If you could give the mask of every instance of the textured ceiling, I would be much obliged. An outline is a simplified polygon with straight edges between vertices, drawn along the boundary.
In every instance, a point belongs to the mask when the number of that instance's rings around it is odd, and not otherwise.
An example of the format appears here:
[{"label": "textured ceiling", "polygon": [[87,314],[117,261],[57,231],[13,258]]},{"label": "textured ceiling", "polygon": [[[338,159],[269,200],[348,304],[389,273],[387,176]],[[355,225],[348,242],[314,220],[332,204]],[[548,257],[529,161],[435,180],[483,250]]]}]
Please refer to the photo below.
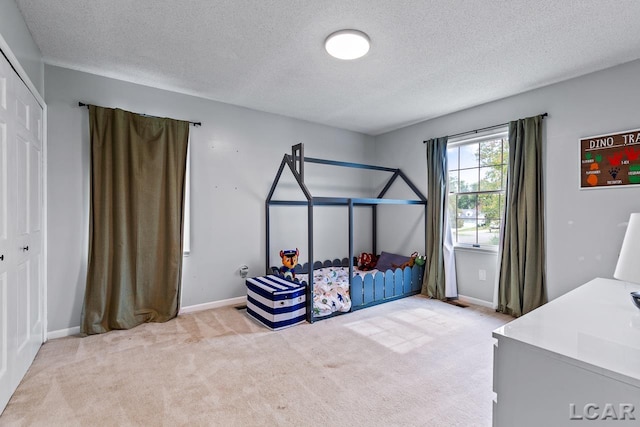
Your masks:
[{"label": "textured ceiling", "polygon": [[[375,135],[414,123],[640,58],[640,1],[628,0],[218,0],[16,0],[46,63],[66,67],[251,108]],[[352,28],[367,32],[373,44],[369,53],[358,61],[341,61],[326,55],[322,41],[333,31]]]}]

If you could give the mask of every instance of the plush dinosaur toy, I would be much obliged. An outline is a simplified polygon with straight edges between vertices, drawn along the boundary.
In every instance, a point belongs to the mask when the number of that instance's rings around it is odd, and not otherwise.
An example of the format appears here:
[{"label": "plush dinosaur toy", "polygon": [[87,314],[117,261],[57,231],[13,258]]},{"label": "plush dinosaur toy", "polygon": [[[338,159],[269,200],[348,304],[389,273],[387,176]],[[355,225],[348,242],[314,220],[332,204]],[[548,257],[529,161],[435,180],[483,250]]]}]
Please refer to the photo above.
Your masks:
[{"label": "plush dinosaur toy", "polygon": [[415,259],[415,265],[422,266],[424,266],[426,262],[426,257],[425,255],[421,255],[416,253],[417,255]]},{"label": "plush dinosaur toy", "polygon": [[295,280],[295,274],[294,269],[298,262],[299,251],[297,247],[295,250],[280,250],[280,256],[282,260],[282,267],[280,267],[280,271],[284,277],[290,280]]}]

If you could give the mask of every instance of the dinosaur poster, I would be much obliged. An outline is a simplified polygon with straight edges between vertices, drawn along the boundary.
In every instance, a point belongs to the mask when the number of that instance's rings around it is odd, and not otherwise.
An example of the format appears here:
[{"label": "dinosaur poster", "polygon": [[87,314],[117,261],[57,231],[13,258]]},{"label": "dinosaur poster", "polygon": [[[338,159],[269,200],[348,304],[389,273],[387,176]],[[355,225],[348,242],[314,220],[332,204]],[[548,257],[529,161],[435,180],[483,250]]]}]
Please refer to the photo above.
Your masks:
[{"label": "dinosaur poster", "polygon": [[611,134],[594,136],[580,139],[580,189],[612,187],[634,185],[640,185],[640,129]]}]

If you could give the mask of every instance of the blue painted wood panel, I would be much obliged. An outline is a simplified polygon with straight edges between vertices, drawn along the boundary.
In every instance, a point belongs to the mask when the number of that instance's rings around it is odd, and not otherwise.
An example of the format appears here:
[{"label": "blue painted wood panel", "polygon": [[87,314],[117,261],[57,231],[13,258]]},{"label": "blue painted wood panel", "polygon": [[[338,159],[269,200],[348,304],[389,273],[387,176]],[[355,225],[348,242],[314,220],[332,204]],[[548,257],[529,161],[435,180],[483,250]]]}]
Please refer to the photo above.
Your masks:
[{"label": "blue painted wood panel", "polygon": [[394,296],[397,296],[402,295],[403,291],[403,271],[399,268],[395,270],[394,275]]},{"label": "blue painted wood panel", "polygon": [[[370,303],[374,301],[374,278],[372,274],[367,274],[364,278],[364,303],[366,304]],[[356,276],[359,277],[361,276]]]},{"label": "blue painted wood panel", "polygon": [[382,300],[384,297],[384,286],[385,274],[382,272],[377,272],[374,278],[374,300]]},{"label": "blue painted wood panel", "polygon": [[358,307],[363,304],[363,282],[360,276],[357,276],[352,279],[350,293],[351,291],[352,310]]},{"label": "blue painted wood panel", "polygon": [[420,292],[422,288],[423,275],[424,271],[424,267],[418,266],[414,266],[412,273],[412,277],[411,290],[415,292]]},{"label": "blue painted wood panel", "polygon": [[394,288],[394,272],[391,270],[387,270],[385,273],[384,294],[384,298],[389,298],[394,296],[395,289]]},{"label": "blue painted wood panel", "polygon": [[411,289],[412,291],[416,291],[417,290],[416,288],[418,284],[418,271],[421,270],[417,267],[413,267],[415,268],[412,268],[411,277]]},{"label": "blue painted wood panel", "polygon": [[405,294],[411,292],[411,284],[412,272],[413,268],[409,267],[408,267],[404,269],[403,274],[403,286],[402,293]]}]

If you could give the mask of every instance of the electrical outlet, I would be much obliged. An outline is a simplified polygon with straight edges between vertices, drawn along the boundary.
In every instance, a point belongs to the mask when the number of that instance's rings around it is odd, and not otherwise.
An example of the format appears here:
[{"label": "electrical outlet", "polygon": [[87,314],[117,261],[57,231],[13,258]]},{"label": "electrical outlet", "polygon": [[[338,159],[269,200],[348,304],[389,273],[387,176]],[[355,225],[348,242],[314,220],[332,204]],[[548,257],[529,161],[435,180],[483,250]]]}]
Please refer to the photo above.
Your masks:
[{"label": "electrical outlet", "polygon": [[241,265],[239,268],[239,273],[241,278],[243,278],[243,279],[247,277],[249,271],[249,267],[246,265]]},{"label": "electrical outlet", "polygon": [[482,269],[480,269],[479,272],[479,280],[482,281],[486,281],[486,270]]}]

